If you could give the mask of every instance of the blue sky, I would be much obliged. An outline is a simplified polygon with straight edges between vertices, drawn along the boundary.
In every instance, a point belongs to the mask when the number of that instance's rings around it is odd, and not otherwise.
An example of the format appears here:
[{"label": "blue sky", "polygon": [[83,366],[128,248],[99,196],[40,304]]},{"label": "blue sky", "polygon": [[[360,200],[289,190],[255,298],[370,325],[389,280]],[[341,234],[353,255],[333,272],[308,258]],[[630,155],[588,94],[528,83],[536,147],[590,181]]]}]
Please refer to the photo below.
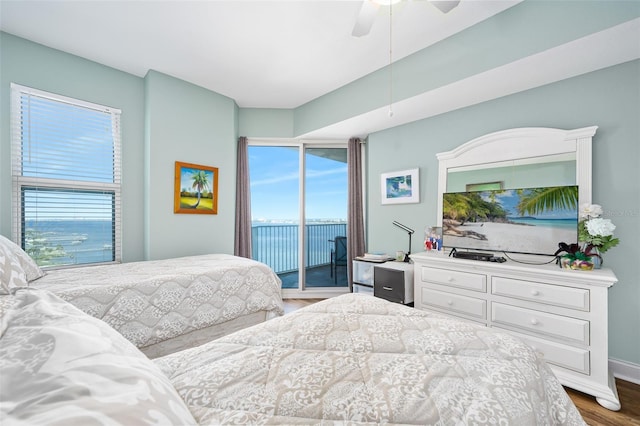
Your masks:
[{"label": "blue sky", "polygon": [[[251,184],[252,212],[252,219],[275,219],[298,220],[299,186],[299,150],[294,147],[281,147],[249,146],[249,164]],[[347,200],[347,167],[346,163],[312,155],[306,155],[306,179],[306,218],[311,219],[332,219],[341,218],[346,220]]]},{"label": "blue sky", "polygon": [[[103,183],[113,182],[114,172],[114,156],[111,114],[46,98],[21,94],[21,100],[23,155],[23,176],[67,180],[76,180]],[[27,220],[92,219],[112,220],[113,195],[100,190],[58,189],[39,189],[26,189],[23,194],[24,198],[24,212]]]}]

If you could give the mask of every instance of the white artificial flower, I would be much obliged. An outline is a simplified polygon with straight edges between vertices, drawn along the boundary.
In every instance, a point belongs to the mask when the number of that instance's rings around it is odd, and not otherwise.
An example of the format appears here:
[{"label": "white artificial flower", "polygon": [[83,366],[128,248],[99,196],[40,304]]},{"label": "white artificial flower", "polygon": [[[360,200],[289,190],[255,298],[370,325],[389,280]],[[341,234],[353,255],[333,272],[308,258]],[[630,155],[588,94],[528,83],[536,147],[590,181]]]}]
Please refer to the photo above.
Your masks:
[{"label": "white artificial flower", "polygon": [[616,227],[609,219],[596,218],[588,220],[585,224],[588,231],[591,235],[598,236],[612,236],[614,231]]},{"label": "white artificial flower", "polygon": [[601,206],[597,204],[593,204],[585,203],[580,206],[580,210],[579,215],[580,219],[587,219],[587,220],[600,217],[603,213],[603,210]]}]

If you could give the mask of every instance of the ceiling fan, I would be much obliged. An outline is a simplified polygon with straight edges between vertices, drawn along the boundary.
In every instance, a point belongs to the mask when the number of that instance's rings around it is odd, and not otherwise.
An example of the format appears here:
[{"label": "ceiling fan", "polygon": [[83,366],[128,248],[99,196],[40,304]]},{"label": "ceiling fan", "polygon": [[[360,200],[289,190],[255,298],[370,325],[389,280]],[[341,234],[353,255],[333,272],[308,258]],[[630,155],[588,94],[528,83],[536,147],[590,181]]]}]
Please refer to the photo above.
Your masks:
[{"label": "ceiling fan", "polygon": [[[363,0],[362,5],[352,32],[352,35],[356,37],[361,37],[367,35],[370,31],[376,16],[378,10],[381,5],[390,5],[398,2],[401,0]],[[447,13],[457,6],[460,2],[460,0],[426,0],[444,13]]]}]

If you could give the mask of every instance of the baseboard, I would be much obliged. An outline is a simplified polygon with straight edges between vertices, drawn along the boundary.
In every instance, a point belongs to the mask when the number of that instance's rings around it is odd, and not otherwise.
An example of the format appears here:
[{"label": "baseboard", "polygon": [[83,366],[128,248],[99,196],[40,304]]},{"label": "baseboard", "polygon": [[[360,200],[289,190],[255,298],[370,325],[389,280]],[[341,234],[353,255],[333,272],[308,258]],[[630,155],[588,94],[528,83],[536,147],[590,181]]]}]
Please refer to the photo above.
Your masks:
[{"label": "baseboard", "polygon": [[611,372],[613,373],[614,377],[640,385],[640,365],[620,360],[609,358],[609,367]]}]

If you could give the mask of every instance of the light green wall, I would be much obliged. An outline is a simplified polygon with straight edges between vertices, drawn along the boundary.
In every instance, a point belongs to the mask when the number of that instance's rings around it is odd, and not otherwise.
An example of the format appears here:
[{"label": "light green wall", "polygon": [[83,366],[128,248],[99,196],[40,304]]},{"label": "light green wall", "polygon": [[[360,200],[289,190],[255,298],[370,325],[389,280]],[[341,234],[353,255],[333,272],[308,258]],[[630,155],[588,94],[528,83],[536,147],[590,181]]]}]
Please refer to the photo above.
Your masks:
[{"label": "light green wall", "polygon": [[[640,253],[640,145],[640,60],[631,62],[456,111],[369,135],[367,146],[368,166],[368,250],[392,253],[407,246],[406,235],[391,224],[396,220],[416,230],[412,251],[422,251],[421,240],[425,226],[436,224],[437,182],[438,165],[436,153],[450,150],[474,138],[499,130],[521,127],[547,127],[571,129],[595,125],[599,126],[594,138],[593,149],[593,202],[601,205],[617,227],[615,233],[621,240],[620,244],[604,255],[605,265],[615,271],[619,281],[610,291],[610,357],[640,364],[640,281],[637,266]],[[415,204],[382,206],[380,202],[379,173],[420,167],[421,203]]]},{"label": "light green wall", "polygon": [[120,109],[122,113],[121,118],[122,152],[122,203],[123,261],[143,260],[143,239],[144,219],[141,202],[144,192],[143,181],[144,129],[143,125],[144,109],[144,89],[142,79],[114,69],[4,33],[0,33],[0,224],[0,234],[11,237],[11,209],[10,138],[9,127],[10,83],[15,83],[58,94]]},{"label": "light green wall", "polygon": [[[9,123],[10,82],[99,104],[121,109],[122,155],[122,232],[123,258],[124,262],[217,252],[233,253],[233,233],[235,217],[235,175],[236,141],[239,127],[238,108],[233,100],[189,83],[152,71],[144,79],[4,33],[0,33],[1,60],[0,97],[0,234],[11,236],[11,192]],[[196,163],[220,168],[218,215],[177,215],[173,213],[174,161]]]},{"label": "light green wall", "polygon": [[[157,259],[207,253],[233,253],[234,243],[236,147],[236,103],[231,99],[183,81],[151,70],[145,78],[146,135],[145,140],[147,162],[145,172],[145,220],[148,231],[145,236],[145,259]],[[173,214],[174,165],[176,161],[215,167],[219,168],[218,215],[182,214]]]},{"label": "light green wall", "polygon": [[275,109],[253,108],[239,108],[239,135],[249,137],[272,138],[290,138],[294,137],[294,111],[290,109]]}]

